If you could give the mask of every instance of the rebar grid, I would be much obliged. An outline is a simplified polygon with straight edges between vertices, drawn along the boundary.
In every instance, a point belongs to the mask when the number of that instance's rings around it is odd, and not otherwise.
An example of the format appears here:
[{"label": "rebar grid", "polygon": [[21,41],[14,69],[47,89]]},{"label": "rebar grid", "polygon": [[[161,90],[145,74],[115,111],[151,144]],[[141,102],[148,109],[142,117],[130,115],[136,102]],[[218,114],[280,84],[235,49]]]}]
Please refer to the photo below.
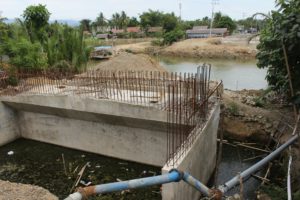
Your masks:
[{"label": "rebar grid", "polygon": [[81,74],[77,74],[69,70],[46,70],[42,71],[24,70],[18,72],[12,76],[18,83],[15,87],[8,84],[12,81],[8,77],[1,79],[0,87],[5,88],[0,92],[0,96],[12,96],[20,94],[43,95],[72,95],[84,98],[88,97],[90,98],[103,99],[145,106],[167,111],[167,156],[168,164],[174,166],[177,161],[182,157],[191,146],[195,140],[208,115],[209,109],[209,99],[211,95],[218,93],[220,84],[212,91],[209,84],[211,65],[204,64],[197,68],[197,73],[174,73],[151,71],[113,71],[89,70]]}]

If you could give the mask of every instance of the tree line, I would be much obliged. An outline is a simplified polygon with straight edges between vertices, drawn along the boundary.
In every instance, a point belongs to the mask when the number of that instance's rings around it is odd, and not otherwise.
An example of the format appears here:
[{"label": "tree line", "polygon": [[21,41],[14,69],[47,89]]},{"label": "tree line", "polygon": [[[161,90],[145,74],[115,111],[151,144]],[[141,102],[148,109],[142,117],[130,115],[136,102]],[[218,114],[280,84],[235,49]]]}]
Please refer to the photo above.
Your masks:
[{"label": "tree line", "polygon": [[[110,19],[106,18],[102,12],[100,12],[97,18],[93,21],[89,19],[84,19],[80,21],[81,25],[83,26],[85,31],[91,31],[98,27],[102,27],[107,26],[118,29],[122,29],[126,30],[127,27],[134,27],[138,26],[142,28],[146,33],[149,27],[157,27],[159,26],[164,27],[164,30],[168,31],[174,27],[176,23],[180,23],[183,30],[192,28],[194,26],[206,26],[210,27],[211,18],[206,16],[201,19],[191,20],[182,20],[176,17],[174,13],[165,13],[161,11],[157,10],[153,10],[149,9],[148,11],[142,13],[138,18],[134,17],[130,17],[123,11],[114,13]],[[236,29],[238,25],[243,26],[247,30],[251,28],[255,28],[260,29],[263,27],[263,20],[257,19],[250,17],[245,19],[239,20],[234,20],[230,17],[218,11],[214,16],[213,28],[227,28],[232,33]],[[171,27],[167,27],[169,23]]]},{"label": "tree line", "polygon": [[49,19],[51,14],[44,5],[28,6],[22,15],[22,19],[16,19],[15,23],[8,24],[4,23],[4,19],[0,19],[0,56],[5,55],[9,56],[9,62],[10,66],[9,70],[11,74],[18,70],[30,69],[40,71],[38,70],[51,69],[58,69],[58,70],[67,68],[75,72],[81,70],[85,65],[88,62],[90,49],[86,45],[84,39],[82,27],[70,27],[70,26],[57,23],[49,23]]}]

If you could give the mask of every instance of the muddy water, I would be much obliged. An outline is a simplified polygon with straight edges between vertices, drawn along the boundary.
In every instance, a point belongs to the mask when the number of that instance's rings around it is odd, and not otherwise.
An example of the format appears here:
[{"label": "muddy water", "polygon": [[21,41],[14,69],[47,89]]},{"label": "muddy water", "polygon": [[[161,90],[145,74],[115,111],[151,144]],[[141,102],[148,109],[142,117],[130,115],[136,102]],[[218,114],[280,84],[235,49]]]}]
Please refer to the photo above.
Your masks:
[{"label": "muddy water", "polygon": [[212,66],[211,76],[211,80],[223,80],[224,84],[224,87],[232,90],[253,89],[264,89],[267,87],[267,83],[265,79],[266,73],[267,73],[265,69],[258,69],[255,60],[251,61],[225,60],[213,60],[197,59],[170,57],[155,57],[160,63],[164,67],[169,71],[176,72],[196,72],[196,67],[203,63],[210,63]]},{"label": "muddy water", "polygon": [[[260,160],[258,159],[250,160],[245,162],[245,159],[253,158],[259,155],[257,152],[237,147],[233,147],[225,144],[224,143],[222,151],[222,157],[217,176],[218,176],[217,181],[217,185],[221,185],[240,173],[254,164]],[[249,200],[256,199],[256,195],[255,191],[257,190],[261,183],[262,182],[250,177],[243,185],[243,196],[245,200]],[[240,194],[240,187],[238,186],[226,193],[228,196],[236,194]],[[260,171],[257,174],[263,176]]]},{"label": "muddy water", "polygon": [[[83,175],[82,180],[96,184],[115,182],[118,180],[127,180],[160,173],[160,168],[106,157],[90,153],[74,150],[30,140],[20,139],[16,141],[1,147],[0,148],[0,179],[14,182],[37,185],[46,188],[52,193],[59,197],[59,199],[64,199],[68,194],[81,168],[88,162],[90,162]],[[122,193],[118,192],[104,195],[98,197],[90,198],[89,199],[105,200],[120,199],[141,200],[139,199],[161,199],[160,186],[131,191]],[[62,154],[64,155],[66,174],[64,168]],[[14,151],[13,155],[8,155],[8,151]]]}]

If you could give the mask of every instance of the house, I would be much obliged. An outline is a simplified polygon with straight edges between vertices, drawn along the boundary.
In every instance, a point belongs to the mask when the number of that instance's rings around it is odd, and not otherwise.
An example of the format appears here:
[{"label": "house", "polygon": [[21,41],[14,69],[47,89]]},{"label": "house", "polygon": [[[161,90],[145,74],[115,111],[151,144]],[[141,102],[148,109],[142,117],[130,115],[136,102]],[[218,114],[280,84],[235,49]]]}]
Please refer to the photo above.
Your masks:
[{"label": "house", "polygon": [[127,32],[130,33],[141,33],[141,31],[140,27],[127,27]]},{"label": "house", "polygon": [[111,28],[111,32],[114,34],[117,34],[124,33],[124,30],[123,29],[119,29],[113,28],[112,30]]},{"label": "house", "polygon": [[153,33],[162,32],[163,31],[163,27],[149,27],[148,32],[149,33]]},{"label": "house", "polygon": [[105,40],[111,37],[110,36],[109,34],[98,34],[97,33],[96,38],[101,39],[105,39]]},{"label": "house", "polygon": [[208,29],[207,27],[205,28],[196,28],[196,27],[192,29],[186,31],[186,34],[187,38],[207,38],[211,36],[212,37],[224,37],[228,35],[228,29],[226,28],[218,28]]}]

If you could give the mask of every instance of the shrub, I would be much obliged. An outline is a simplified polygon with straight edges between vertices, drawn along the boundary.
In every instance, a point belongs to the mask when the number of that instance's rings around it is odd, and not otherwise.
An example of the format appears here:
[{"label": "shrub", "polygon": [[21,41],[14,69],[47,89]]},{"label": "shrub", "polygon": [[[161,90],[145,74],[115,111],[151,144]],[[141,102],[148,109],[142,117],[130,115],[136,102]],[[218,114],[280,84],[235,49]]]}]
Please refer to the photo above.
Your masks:
[{"label": "shrub", "polygon": [[175,30],[168,32],[163,35],[163,43],[167,45],[171,45],[172,43],[176,42],[184,37],[185,34],[184,31],[183,31],[179,29],[175,29]]},{"label": "shrub", "polygon": [[8,54],[10,58],[10,64],[14,65],[15,66],[19,69],[31,69],[40,70],[46,67],[47,67],[47,56],[43,51],[41,44],[38,42],[31,43],[30,41],[24,38],[22,38],[18,40],[10,39],[7,44],[6,49]]},{"label": "shrub", "polygon": [[163,40],[159,39],[154,39],[156,40],[152,40],[151,43],[153,46],[162,46],[163,44]]},{"label": "shrub", "polygon": [[234,102],[230,102],[228,105],[227,109],[230,115],[237,116],[239,113],[239,109],[238,105]]}]

